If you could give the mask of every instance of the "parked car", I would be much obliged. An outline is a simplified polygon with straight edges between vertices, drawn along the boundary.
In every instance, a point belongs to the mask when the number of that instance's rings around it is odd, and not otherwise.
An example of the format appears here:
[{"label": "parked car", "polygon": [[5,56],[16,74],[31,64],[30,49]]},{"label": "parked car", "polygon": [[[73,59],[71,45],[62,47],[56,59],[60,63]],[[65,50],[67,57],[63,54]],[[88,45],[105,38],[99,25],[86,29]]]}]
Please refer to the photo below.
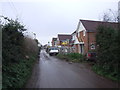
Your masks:
[{"label": "parked car", "polygon": [[96,53],[94,52],[88,52],[86,57],[87,59],[87,60],[96,62]]},{"label": "parked car", "polygon": [[49,50],[49,55],[52,56],[53,55],[57,55],[59,52],[58,48],[56,47],[50,47]]}]

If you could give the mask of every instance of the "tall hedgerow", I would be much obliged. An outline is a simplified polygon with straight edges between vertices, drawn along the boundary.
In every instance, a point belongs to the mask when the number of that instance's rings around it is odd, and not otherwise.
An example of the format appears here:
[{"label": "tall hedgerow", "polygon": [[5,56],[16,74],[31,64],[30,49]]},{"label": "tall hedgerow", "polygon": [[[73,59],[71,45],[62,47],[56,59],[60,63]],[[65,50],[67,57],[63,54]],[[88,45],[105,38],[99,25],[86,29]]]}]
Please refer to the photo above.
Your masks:
[{"label": "tall hedgerow", "polygon": [[97,52],[97,63],[95,68],[97,69],[95,70],[99,69],[97,70],[101,72],[101,74],[102,74],[113,79],[114,80],[118,80],[120,76],[120,75],[119,71],[120,73],[119,67],[120,69],[119,65],[120,63],[119,52],[120,50],[118,40],[119,35],[118,33],[118,29],[113,28],[111,27],[103,26],[99,26],[98,28],[98,32],[96,36]]},{"label": "tall hedgerow", "polygon": [[5,24],[2,28],[2,37],[3,35],[2,42],[2,51],[3,57],[2,59],[3,65],[8,64],[15,62],[15,63],[19,62],[21,57],[23,57],[19,54],[22,53],[21,47],[23,43],[23,39],[24,37],[22,32],[25,30],[23,25],[22,25],[16,20],[17,21],[11,20],[9,22]]},{"label": "tall hedgerow", "polygon": [[[38,48],[36,41],[32,39],[28,39],[28,41],[26,37],[24,37],[23,32],[26,30],[22,24],[16,20],[11,20],[7,18],[4,19],[7,20],[7,23],[3,24],[2,31],[2,87],[5,88],[22,88],[25,84],[31,73],[32,69],[32,67],[34,63],[37,59],[38,58],[37,54],[38,52],[37,48]],[[34,49],[35,47],[35,51]]]}]

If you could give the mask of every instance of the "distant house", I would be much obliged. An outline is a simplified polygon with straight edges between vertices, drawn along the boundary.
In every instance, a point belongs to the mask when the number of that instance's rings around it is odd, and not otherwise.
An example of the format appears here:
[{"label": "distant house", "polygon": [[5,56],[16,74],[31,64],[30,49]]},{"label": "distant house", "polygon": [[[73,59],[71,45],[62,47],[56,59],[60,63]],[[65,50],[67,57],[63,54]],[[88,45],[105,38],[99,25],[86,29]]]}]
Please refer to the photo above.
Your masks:
[{"label": "distant house", "polygon": [[53,47],[57,46],[57,38],[52,38],[52,42],[51,42]]},{"label": "distant house", "polygon": [[58,46],[69,46],[70,44],[70,43],[72,36],[68,34],[58,34],[57,43],[58,41]]},{"label": "distant house", "polygon": [[71,44],[70,46],[71,42],[72,36],[68,34],[58,34],[57,41],[57,45],[60,49],[60,51],[59,49],[60,53],[70,53],[71,51]]},{"label": "distant house", "polygon": [[72,33],[72,41],[74,41],[73,47],[75,48],[75,52],[85,54],[89,51],[91,50],[95,50],[96,48],[96,37],[97,29],[100,25],[109,26],[117,29],[118,28],[117,24],[118,25],[117,23],[105,22],[98,21],[84,20],[79,20],[79,21],[76,31]]}]

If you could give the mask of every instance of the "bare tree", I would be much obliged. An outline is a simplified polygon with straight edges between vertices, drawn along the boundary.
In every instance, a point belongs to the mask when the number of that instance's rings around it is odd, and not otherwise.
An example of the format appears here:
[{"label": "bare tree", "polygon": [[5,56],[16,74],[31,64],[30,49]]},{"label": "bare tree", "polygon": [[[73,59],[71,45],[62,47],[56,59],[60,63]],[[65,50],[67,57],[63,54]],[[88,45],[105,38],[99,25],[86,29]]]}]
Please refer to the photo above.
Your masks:
[{"label": "bare tree", "polygon": [[104,13],[100,19],[101,20],[107,22],[118,22],[118,12],[116,11],[114,11],[110,9],[108,9],[108,11]]}]

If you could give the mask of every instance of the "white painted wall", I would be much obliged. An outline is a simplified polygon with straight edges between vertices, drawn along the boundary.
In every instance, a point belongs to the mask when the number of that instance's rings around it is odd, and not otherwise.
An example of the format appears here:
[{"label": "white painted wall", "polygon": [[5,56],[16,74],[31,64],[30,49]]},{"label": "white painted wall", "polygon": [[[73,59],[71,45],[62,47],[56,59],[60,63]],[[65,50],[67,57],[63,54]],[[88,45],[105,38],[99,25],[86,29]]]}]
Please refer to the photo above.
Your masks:
[{"label": "white painted wall", "polygon": [[79,22],[78,28],[77,32],[80,32],[85,30],[86,32],[86,30],[82,23],[81,22],[80,20]]},{"label": "white painted wall", "polygon": [[74,42],[75,39],[76,33],[72,34],[72,39]]},{"label": "white painted wall", "polygon": [[75,40],[74,44],[79,44],[78,38],[75,36]]},{"label": "white painted wall", "polygon": [[72,34],[72,40],[76,40],[74,42],[74,44],[79,44],[79,42],[76,36],[76,33]]},{"label": "white painted wall", "polygon": [[76,33],[72,34],[72,40],[75,40],[74,44],[78,44],[82,43],[78,41],[78,39],[76,35],[78,33],[79,38],[80,36],[80,32],[83,31],[85,31],[83,33],[84,37],[86,33],[86,30],[82,23],[81,22],[80,20],[77,27]]}]

